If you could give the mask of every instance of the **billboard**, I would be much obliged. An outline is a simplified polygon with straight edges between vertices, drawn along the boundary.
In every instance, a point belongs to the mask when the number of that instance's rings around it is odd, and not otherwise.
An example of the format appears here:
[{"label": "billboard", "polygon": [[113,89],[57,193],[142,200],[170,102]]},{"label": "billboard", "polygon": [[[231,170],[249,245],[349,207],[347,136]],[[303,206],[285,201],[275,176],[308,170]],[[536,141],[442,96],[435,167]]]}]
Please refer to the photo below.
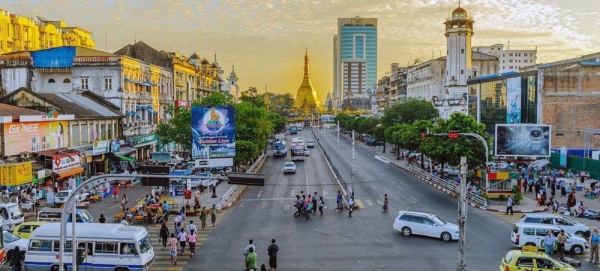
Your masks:
[{"label": "billboard", "polygon": [[55,171],[65,170],[80,166],[81,162],[80,152],[73,151],[72,152],[68,152],[57,154],[52,157],[52,170]]},{"label": "billboard", "polygon": [[96,139],[93,144],[93,155],[99,155],[110,152],[109,149],[111,140],[104,141],[100,141]]},{"label": "billboard", "polygon": [[529,124],[496,124],[495,131],[495,156],[526,156],[549,157],[550,155],[551,139],[551,126],[547,125]]},{"label": "billboard", "polygon": [[507,119],[507,124],[517,124],[521,123],[521,80],[520,76],[515,78],[508,78],[507,81]]},{"label": "billboard", "polygon": [[235,111],[234,107],[213,107],[193,106],[191,112],[192,126],[192,158],[212,159],[221,158],[233,158],[235,155]]},{"label": "billboard", "polygon": [[34,152],[44,150],[68,147],[67,137],[68,121],[52,121],[50,122],[35,122],[13,123],[4,123],[4,137],[5,145],[4,155],[6,156],[17,155],[23,152]]}]

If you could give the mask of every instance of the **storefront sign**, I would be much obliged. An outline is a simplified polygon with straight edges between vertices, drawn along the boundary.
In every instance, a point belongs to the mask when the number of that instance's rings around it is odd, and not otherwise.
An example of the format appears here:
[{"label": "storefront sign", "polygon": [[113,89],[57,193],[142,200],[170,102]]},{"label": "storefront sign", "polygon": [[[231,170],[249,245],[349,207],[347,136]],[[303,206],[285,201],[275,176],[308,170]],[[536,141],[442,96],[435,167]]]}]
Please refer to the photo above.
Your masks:
[{"label": "storefront sign", "polygon": [[134,139],[134,145],[139,145],[148,143],[152,143],[156,141],[157,141],[157,136],[154,134],[147,134],[149,135],[135,136]]},{"label": "storefront sign", "polygon": [[33,178],[32,166],[32,162],[23,162],[25,163],[9,164],[0,166],[0,184],[4,186],[15,186],[25,184],[31,182]]},{"label": "storefront sign", "polygon": [[52,121],[50,122],[36,122],[14,123],[5,123],[4,126],[5,156],[17,155],[23,152],[34,152],[44,150],[54,149],[66,147],[68,146],[66,129],[69,127],[67,121]]},{"label": "storefront sign", "polygon": [[20,116],[18,121],[23,122],[38,122],[42,121],[43,122],[52,121],[73,120],[75,119],[74,115],[59,115],[58,113],[54,112],[50,112],[42,115]]},{"label": "storefront sign", "polygon": [[80,166],[80,160],[81,162],[80,156],[78,152],[71,152],[73,153],[64,154],[60,154],[53,156],[52,169],[54,171],[64,170],[79,166]]},{"label": "storefront sign", "polygon": [[93,145],[93,155],[99,155],[110,152],[109,151],[110,143],[110,141],[100,141],[96,140]]},{"label": "storefront sign", "polygon": [[120,140],[114,140],[111,142],[110,151],[111,152],[115,153],[116,152],[120,152]]},{"label": "storefront sign", "polygon": [[189,107],[189,103],[188,101],[176,100],[175,99],[175,103],[174,101],[176,107],[184,107],[188,108]]}]

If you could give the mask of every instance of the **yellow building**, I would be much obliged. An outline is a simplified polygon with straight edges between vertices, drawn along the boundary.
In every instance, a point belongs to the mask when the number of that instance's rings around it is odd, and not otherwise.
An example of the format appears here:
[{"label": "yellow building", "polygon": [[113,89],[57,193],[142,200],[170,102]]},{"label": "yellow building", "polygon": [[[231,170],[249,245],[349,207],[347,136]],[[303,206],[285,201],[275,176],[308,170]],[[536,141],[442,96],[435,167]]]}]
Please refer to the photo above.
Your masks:
[{"label": "yellow building", "polygon": [[65,21],[40,21],[8,12],[0,9],[0,54],[19,51],[33,51],[63,46],[78,46],[88,48],[95,48],[95,43],[91,32],[77,27],[68,27]]}]

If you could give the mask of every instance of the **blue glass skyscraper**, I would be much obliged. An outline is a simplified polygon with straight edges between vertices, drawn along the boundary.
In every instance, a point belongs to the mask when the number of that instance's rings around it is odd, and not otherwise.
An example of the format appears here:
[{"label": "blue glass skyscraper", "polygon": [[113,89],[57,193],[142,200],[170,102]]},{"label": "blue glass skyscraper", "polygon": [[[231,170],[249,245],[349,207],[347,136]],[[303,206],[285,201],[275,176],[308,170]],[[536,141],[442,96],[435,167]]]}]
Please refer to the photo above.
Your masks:
[{"label": "blue glass skyscraper", "polygon": [[367,18],[356,17],[352,18],[342,18],[338,19],[338,33],[334,38],[334,106],[339,109],[346,99],[361,99],[368,98],[367,89],[372,91],[376,89],[377,75],[377,18]]}]

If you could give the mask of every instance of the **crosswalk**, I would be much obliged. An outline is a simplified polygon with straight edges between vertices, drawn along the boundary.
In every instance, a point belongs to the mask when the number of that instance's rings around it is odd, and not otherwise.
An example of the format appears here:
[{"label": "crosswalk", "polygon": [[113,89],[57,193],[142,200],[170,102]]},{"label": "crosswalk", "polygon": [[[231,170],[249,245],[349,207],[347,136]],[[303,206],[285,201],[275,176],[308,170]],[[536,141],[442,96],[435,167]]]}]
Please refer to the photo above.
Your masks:
[{"label": "crosswalk", "polygon": [[[186,251],[184,257],[179,253],[177,261],[177,265],[173,265],[171,262],[169,246],[165,249],[163,249],[159,236],[160,230],[160,225],[148,226],[147,229],[151,237],[152,243],[154,248],[155,260],[151,269],[153,271],[173,271],[190,270],[186,266],[194,259],[190,258],[189,246],[186,246]],[[196,248],[196,255],[198,255],[207,237],[218,225],[224,213],[225,212],[221,211],[217,215],[216,226],[212,227],[210,220],[210,215],[207,219],[207,225],[205,229],[201,229],[201,220],[197,217],[191,219],[198,228]],[[170,231],[172,231],[173,225],[172,221],[167,223]]]},{"label": "crosswalk", "polygon": [[[494,215],[502,219],[511,223],[512,224],[516,222],[521,219],[521,217],[525,214],[517,213],[513,214],[515,215],[509,215],[511,214],[506,215],[505,212],[492,212]],[[583,253],[578,255],[573,255],[574,258],[582,262],[587,264],[587,260],[588,262],[590,258],[590,251],[589,249],[585,249]],[[589,226],[591,232],[595,229],[599,229],[597,227]],[[570,253],[566,252],[565,251],[565,256],[571,257]],[[600,268],[600,265],[596,265],[596,267]]]}]

